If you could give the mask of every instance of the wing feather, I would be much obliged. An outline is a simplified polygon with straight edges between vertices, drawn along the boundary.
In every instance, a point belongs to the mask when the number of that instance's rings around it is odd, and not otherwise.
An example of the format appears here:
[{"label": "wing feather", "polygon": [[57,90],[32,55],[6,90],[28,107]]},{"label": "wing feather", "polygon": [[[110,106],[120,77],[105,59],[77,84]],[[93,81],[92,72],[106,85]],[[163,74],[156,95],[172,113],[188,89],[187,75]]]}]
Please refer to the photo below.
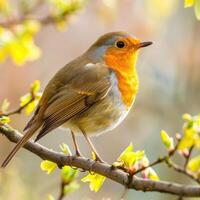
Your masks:
[{"label": "wing feather", "polygon": [[108,70],[103,68],[103,71],[99,68],[103,66],[98,66],[98,67],[94,65],[94,67],[84,71],[84,73],[71,80],[68,84],[61,87],[57,93],[49,99],[47,108],[44,113],[44,122],[40,131],[35,141],[39,140],[41,138],[49,132],[54,129],[60,126],[69,120],[81,114],[90,108],[96,104],[94,103],[101,101],[107,95],[110,90],[111,86],[109,77]]}]

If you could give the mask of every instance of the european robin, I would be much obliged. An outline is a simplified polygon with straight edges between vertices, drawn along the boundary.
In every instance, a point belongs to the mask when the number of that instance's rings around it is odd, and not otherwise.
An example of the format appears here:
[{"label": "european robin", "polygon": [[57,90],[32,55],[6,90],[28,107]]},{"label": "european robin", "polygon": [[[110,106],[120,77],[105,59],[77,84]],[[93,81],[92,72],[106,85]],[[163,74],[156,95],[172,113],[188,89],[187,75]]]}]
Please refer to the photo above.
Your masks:
[{"label": "european robin", "polygon": [[47,85],[43,93],[42,97],[32,118],[27,124],[25,128],[26,132],[22,138],[17,144],[2,164],[2,167],[5,167],[16,153],[33,135],[38,129],[39,131],[35,141],[37,141],[54,129],[60,126],[63,126],[71,130],[73,140],[77,155],[80,156],[80,152],[76,142],[74,133],[82,133],[96,155],[97,160],[101,161],[100,157],[95,149],[88,136],[94,134],[99,134],[113,129],[122,122],[127,115],[131,108],[135,99],[138,89],[139,82],[137,73],[135,67],[138,55],[138,50],[143,47],[149,46],[153,42],[143,42],[129,34],[122,32],[111,32],[100,37],[87,51],[77,58],[67,64],[57,72]]}]

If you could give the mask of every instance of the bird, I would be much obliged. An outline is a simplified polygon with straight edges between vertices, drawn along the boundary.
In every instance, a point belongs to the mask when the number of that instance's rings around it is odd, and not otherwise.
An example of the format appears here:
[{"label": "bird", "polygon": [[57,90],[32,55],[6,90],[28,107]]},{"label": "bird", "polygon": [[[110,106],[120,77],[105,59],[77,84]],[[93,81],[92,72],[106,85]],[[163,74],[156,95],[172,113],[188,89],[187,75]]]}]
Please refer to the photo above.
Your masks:
[{"label": "bird", "polygon": [[117,127],[125,118],[128,114],[135,100],[138,91],[139,83],[136,65],[139,50],[152,44],[152,42],[142,42],[134,36],[125,32],[110,32],[101,36],[81,55],[67,64],[57,72],[49,82],[46,87],[35,111],[32,117],[25,127],[25,133],[4,161],[1,167],[5,168],[10,161],[21,147],[25,145],[30,138],[38,131],[35,142],[39,140],[53,130],[61,126],[70,130],[75,148],[76,156],[81,156],[80,150],[76,141],[76,134],[83,134],[91,149],[96,154],[96,161],[103,162],[91,141],[90,136],[107,132]]}]

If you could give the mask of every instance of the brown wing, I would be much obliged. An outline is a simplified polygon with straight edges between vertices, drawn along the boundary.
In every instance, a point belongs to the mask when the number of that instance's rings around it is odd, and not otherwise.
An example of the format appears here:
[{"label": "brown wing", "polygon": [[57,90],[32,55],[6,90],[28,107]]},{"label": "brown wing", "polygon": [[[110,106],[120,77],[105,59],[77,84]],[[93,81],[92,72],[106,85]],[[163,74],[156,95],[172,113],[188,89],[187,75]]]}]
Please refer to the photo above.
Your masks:
[{"label": "brown wing", "polygon": [[93,65],[95,64],[89,65],[91,66],[86,67],[86,70],[72,79],[68,84],[59,88],[58,92],[49,99],[47,106],[44,112],[43,123],[42,127],[35,141],[39,140],[41,138],[49,132],[54,129],[60,126],[69,120],[78,115],[84,112],[90,108],[96,103],[102,100],[108,93],[111,87],[109,76],[109,70],[104,66],[99,64]]}]

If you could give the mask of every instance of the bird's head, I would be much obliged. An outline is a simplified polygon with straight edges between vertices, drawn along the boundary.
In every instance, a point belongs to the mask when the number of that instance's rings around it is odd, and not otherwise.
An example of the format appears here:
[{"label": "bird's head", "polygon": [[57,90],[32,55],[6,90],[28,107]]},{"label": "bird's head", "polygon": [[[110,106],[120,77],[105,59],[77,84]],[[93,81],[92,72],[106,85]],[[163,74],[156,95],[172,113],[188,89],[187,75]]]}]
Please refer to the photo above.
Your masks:
[{"label": "bird's head", "polygon": [[112,32],[106,34],[102,36],[90,47],[89,51],[92,56],[92,58],[96,60],[97,62],[102,61],[106,63],[109,67],[117,71],[125,71],[129,73],[133,70],[134,70],[137,58],[138,52],[141,48],[148,46],[152,44],[152,42],[141,42],[140,40],[133,36],[127,33],[123,32]]}]

